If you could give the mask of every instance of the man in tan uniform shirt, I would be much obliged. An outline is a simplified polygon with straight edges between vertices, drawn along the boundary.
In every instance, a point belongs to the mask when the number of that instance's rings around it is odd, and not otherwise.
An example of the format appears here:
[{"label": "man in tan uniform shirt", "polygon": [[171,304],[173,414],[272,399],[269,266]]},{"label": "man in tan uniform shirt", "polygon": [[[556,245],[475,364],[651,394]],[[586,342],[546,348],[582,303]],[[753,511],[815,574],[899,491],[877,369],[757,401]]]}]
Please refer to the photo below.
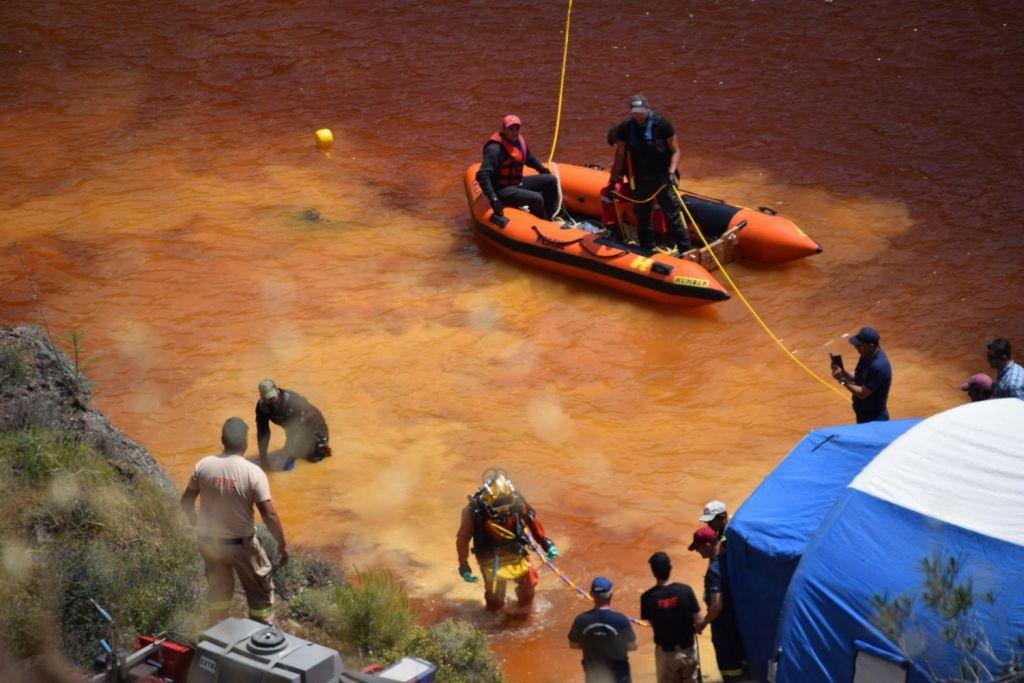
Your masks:
[{"label": "man in tan uniform shirt", "polygon": [[199,550],[205,562],[208,582],[208,607],[212,624],[229,617],[234,589],[234,574],[237,574],[247,599],[250,618],[269,623],[273,602],[272,566],[255,533],[253,506],[257,507],[265,524],[277,543],[282,566],[287,562],[289,556],[280,519],[272,503],[268,478],[263,470],[243,457],[247,444],[248,427],[240,418],[231,417],[222,426],[223,453],[203,458],[197,465],[181,498],[181,506],[192,523],[196,524],[195,500],[199,496],[201,503],[198,518]]}]

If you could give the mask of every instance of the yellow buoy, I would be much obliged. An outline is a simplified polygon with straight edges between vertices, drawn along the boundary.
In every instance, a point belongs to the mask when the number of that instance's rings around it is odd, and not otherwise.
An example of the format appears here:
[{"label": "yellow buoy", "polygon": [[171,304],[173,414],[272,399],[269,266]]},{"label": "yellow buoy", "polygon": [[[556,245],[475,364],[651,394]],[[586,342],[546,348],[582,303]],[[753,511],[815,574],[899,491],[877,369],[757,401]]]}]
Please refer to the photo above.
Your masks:
[{"label": "yellow buoy", "polygon": [[315,134],[317,147],[320,151],[325,152],[330,151],[334,143],[333,134],[331,130],[327,128],[322,128],[324,129],[317,130]]}]

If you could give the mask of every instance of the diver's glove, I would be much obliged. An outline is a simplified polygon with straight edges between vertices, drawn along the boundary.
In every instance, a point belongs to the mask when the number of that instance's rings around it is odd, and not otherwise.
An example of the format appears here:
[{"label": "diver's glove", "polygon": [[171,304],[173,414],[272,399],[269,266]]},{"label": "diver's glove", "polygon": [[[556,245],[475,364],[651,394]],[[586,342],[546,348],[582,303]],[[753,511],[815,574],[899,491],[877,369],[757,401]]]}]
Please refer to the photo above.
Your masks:
[{"label": "diver's glove", "polygon": [[560,557],[559,551],[555,545],[552,542],[548,547],[546,552],[545,559],[547,561],[551,561],[559,557]]},{"label": "diver's glove", "polygon": [[464,564],[460,564],[458,570],[463,580],[468,583],[476,583],[478,580],[478,578],[472,575],[471,569],[468,564],[462,563]]}]

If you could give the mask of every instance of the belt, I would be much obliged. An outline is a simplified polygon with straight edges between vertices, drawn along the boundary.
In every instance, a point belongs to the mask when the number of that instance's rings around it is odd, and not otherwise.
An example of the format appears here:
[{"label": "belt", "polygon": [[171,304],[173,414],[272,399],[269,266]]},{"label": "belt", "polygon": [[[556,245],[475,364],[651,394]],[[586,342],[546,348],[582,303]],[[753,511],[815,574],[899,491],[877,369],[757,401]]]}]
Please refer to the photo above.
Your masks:
[{"label": "belt", "polygon": [[216,538],[205,536],[200,536],[198,540],[201,543],[205,543],[221,545],[241,545],[254,537],[254,534],[247,537],[241,538]]}]

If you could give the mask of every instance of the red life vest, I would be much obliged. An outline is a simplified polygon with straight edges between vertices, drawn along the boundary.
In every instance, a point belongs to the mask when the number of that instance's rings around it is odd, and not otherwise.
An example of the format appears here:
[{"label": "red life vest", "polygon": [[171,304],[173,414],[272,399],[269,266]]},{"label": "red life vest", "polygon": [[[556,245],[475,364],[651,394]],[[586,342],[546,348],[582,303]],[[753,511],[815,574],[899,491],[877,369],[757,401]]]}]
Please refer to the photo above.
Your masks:
[{"label": "red life vest", "polygon": [[506,154],[500,163],[498,170],[498,189],[517,185],[521,182],[527,154],[527,145],[524,137],[520,134],[518,144],[514,145],[498,133],[494,133],[488,141],[498,142],[503,148]]}]

